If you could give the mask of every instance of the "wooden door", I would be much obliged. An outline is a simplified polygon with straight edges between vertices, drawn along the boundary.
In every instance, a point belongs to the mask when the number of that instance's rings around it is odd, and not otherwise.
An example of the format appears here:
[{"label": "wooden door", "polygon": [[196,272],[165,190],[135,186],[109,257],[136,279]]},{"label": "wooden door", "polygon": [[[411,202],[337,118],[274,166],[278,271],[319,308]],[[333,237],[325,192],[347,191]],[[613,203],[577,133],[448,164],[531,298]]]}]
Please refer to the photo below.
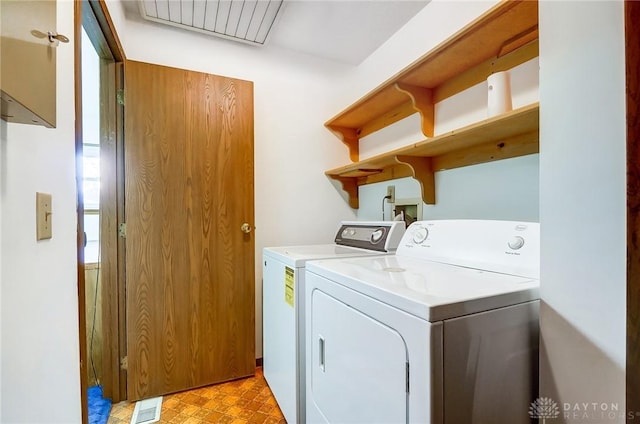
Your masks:
[{"label": "wooden door", "polygon": [[127,345],[128,369],[127,388],[130,401],[228,380],[253,374],[255,369],[254,242],[252,234],[240,230],[245,222],[253,229],[253,86],[251,82],[137,62],[127,61],[125,65],[125,173]]}]

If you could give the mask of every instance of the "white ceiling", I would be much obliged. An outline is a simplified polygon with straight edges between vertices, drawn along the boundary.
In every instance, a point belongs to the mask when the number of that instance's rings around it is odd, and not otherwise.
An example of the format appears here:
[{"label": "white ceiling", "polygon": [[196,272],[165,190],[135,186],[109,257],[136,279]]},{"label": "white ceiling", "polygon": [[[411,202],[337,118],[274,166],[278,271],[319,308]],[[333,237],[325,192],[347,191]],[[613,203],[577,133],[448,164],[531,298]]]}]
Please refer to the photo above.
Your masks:
[{"label": "white ceiling", "polygon": [[[284,5],[266,44],[281,48],[354,65],[359,64],[388,39],[427,4],[430,0],[285,0]],[[137,1],[123,0],[124,8],[129,19],[142,19]],[[185,29],[168,26],[169,30],[182,31]],[[149,22],[155,26],[163,23]],[[224,40],[233,43],[238,41]],[[190,2],[194,0],[181,0]]]},{"label": "white ceiling", "polygon": [[274,45],[312,55],[356,65],[360,63],[410,20],[418,12],[426,5],[428,1],[369,0],[351,1],[293,1],[285,2],[285,8],[280,19],[273,31],[270,41]]}]

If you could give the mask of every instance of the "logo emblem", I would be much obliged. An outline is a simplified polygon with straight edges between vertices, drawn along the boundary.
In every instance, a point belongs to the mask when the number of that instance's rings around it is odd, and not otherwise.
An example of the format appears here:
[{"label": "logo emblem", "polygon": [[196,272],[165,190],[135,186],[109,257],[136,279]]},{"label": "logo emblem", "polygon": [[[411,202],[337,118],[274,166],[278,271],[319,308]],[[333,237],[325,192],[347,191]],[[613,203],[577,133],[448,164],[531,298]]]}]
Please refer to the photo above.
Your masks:
[{"label": "logo emblem", "polygon": [[557,403],[550,398],[545,397],[541,397],[532,402],[528,412],[530,417],[533,418],[542,419],[542,423],[545,424],[546,419],[555,419],[560,415],[560,411]]}]

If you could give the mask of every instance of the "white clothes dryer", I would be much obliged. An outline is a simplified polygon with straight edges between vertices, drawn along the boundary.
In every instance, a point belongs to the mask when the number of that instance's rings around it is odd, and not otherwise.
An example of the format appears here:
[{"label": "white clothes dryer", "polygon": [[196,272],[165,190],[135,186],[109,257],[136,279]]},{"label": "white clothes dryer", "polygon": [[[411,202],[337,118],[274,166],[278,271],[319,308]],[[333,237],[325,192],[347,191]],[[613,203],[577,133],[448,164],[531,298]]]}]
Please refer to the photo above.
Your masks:
[{"label": "white clothes dryer", "polygon": [[374,221],[370,222],[342,221],[332,244],[278,247],[269,247],[263,249],[263,369],[265,378],[270,387],[288,423],[303,423],[305,419],[304,404],[305,400],[304,319],[304,286],[305,278],[304,269],[307,261],[316,259],[373,256],[389,254],[395,251],[405,231],[405,223],[396,221]]},{"label": "white clothes dryer", "polygon": [[529,406],[537,395],[539,280],[539,224],[501,221],[446,220],[416,222],[408,228],[394,256],[335,259],[309,262],[306,269],[306,410],[308,423],[435,423],[459,424],[482,423],[501,424],[530,423]]}]

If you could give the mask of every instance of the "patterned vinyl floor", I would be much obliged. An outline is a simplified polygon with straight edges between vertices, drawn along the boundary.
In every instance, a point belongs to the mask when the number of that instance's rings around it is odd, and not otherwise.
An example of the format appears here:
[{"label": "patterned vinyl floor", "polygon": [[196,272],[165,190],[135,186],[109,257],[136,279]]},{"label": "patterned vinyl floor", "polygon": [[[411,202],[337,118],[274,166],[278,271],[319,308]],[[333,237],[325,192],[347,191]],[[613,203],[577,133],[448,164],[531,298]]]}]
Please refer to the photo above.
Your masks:
[{"label": "patterned vinyl floor", "polygon": [[[164,396],[163,401],[160,423],[185,424],[218,423],[247,424],[285,424],[286,422],[264,378],[261,368],[257,368],[255,377],[248,378]],[[109,417],[108,424],[129,424],[136,404],[123,402],[113,406]]]}]

